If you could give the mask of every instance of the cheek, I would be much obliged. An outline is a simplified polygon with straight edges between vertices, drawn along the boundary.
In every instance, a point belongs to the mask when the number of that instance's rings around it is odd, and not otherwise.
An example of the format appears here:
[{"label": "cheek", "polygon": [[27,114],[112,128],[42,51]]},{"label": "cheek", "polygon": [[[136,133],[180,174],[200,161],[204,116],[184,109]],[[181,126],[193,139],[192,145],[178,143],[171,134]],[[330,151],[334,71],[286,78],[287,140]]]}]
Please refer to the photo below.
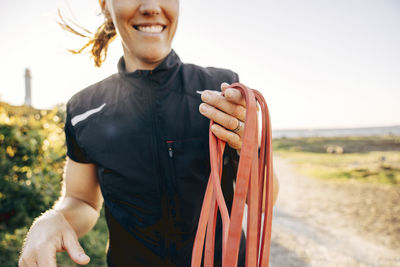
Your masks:
[{"label": "cheek", "polygon": [[179,18],[179,5],[173,6],[175,5],[171,5],[167,10],[166,8],[166,12],[168,19],[171,23],[172,29],[173,27],[173,32],[175,33],[177,26]]},{"label": "cheek", "polygon": [[175,20],[178,18],[179,14],[179,1],[173,0],[169,0],[171,1],[166,1],[163,5],[164,10],[166,13],[169,18],[170,16],[170,19],[174,19]]},{"label": "cheek", "polygon": [[134,2],[136,2],[137,1],[122,0],[118,0],[116,1],[112,1],[110,9],[112,13],[111,13],[115,26],[120,27],[125,25],[130,19],[132,15],[135,10],[135,6]]}]

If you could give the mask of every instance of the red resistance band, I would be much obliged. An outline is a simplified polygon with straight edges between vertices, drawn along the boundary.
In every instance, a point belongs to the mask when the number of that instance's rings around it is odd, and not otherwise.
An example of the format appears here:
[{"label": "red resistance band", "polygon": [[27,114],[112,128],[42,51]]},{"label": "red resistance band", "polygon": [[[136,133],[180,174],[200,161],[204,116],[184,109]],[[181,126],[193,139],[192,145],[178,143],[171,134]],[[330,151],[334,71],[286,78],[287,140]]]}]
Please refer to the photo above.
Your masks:
[{"label": "red resistance band", "polygon": [[[192,254],[192,267],[200,267],[203,253],[204,242],[205,240],[204,267],[210,267],[214,266],[214,249],[216,221],[218,209],[220,212],[223,226],[222,267],[232,267],[237,266],[243,217],[246,201],[248,205],[246,249],[246,267],[268,266],[269,260],[273,203],[273,177],[271,137],[271,128],[268,108],[263,96],[257,90],[251,89],[239,83],[235,83],[228,87],[239,90],[245,98],[246,104],[246,117],[239,162],[231,214],[229,214],[220,185],[223,165],[223,154],[226,143],[218,138],[209,130],[209,139],[211,171],[204,199]],[[258,153],[258,131],[257,100],[262,112],[262,135],[260,153]],[[264,222],[262,225],[262,207],[265,194],[265,209]],[[214,122],[210,120],[210,129]]]}]

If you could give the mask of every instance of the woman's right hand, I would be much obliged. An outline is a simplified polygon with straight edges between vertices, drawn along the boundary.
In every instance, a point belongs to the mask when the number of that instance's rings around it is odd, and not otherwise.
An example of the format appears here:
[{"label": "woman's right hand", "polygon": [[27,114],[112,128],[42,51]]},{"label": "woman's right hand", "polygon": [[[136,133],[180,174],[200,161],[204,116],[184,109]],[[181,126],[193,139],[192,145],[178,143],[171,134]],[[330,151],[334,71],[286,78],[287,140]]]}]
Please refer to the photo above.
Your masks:
[{"label": "woman's right hand", "polygon": [[53,210],[49,210],[37,219],[32,225],[26,237],[24,246],[19,259],[19,267],[56,267],[56,252],[60,252],[67,251],[71,259],[76,263],[81,265],[85,265],[89,263],[90,259],[85,253],[83,249],[79,243],[77,235],[71,226],[60,211]]}]

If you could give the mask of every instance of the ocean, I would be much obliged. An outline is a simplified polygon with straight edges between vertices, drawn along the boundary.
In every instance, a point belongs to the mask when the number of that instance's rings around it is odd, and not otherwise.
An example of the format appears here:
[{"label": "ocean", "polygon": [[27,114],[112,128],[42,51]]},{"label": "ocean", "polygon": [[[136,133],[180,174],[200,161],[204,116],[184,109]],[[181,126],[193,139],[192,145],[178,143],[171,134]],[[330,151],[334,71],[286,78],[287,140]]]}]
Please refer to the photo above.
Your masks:
[{"label": "ocean", "polygon": [[377,127],[355,128],[328,129],[302,129],[280,130],[272,130],[272,138],[280,138],[284,137],[288,138],[305,137],[332,137],[355,136],[376,136],[393,135],[400,136],[400,126],[390,126],[386,127]]}]

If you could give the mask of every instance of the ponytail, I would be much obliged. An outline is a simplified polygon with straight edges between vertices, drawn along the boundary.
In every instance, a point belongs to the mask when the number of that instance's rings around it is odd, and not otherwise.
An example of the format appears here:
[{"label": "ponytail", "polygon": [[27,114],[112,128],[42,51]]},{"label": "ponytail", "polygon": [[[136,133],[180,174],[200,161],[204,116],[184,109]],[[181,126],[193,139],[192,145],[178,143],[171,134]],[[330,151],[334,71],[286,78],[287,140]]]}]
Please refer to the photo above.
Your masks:
[{"label": "ponytail", "polygon": [[[78,36],[88,39],[88,41],[82,48],[74,50],[75,49],[68,49],[71,53],[76,54],[80,54],[86,49],[91,47],[90,55],[94,58],[94,62],[96,67],[100,67],[105,60],[107,55],[108,46],[116,37],[116,31],[113,23],[111,19],[105,19],[104,23],[98,28],[95,34],[92,33],[86,29],[78,25],[74,21],[66,22],[66,21],[59,11],[58,12],[60,20],[58,23],[61,27],[61,28]],[[75,29],[79,27],[79,30]],[[85,34],[81,32],[83,30]]]}]

